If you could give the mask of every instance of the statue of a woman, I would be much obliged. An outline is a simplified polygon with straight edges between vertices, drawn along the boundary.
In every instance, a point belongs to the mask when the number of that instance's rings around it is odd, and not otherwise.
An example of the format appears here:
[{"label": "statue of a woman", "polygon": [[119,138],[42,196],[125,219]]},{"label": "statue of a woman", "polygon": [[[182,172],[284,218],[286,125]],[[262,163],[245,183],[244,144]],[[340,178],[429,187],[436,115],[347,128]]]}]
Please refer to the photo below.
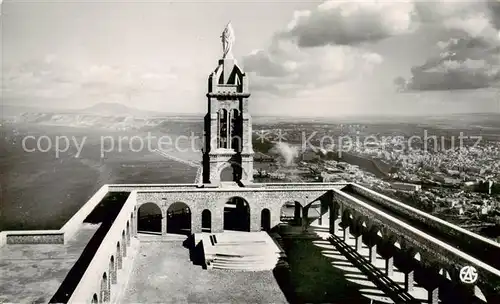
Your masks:
[{"label": "statue of a woman", "polygon": [[231,59],[233,58],[232,51],[232,47],[235,40],[235,37],[233,29],[230,22],[226,25],[226,26],[221,36],[222,40],[223,52],[223,59]]}]

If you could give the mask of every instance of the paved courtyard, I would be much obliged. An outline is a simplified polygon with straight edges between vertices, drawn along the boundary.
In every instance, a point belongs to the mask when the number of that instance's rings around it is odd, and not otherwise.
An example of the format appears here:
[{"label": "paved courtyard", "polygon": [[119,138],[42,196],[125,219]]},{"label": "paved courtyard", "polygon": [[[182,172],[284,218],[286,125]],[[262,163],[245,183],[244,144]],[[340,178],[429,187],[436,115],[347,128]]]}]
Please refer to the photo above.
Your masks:
[{"label": "paved courtyard", "polygon": [[185,237],[167,236],[140,235],[141,242],[139,251],[135,260],[130,280],[123,298],[122,303],[287,303],[287,302],[271,271],[248,272],[216,270],[205,270],[200,266],[193,265],[189,258],[189,250],[182,245]]},{"label": "paved courtyard", "polygon": [[53,244],[25,245],[11,245],[0,247],[0,303],[47,303],[58,289],[68,273],[80,256],[83,250],[100,225],[83,224],[81,228],[76,234],[73,239],[64,245]]}]

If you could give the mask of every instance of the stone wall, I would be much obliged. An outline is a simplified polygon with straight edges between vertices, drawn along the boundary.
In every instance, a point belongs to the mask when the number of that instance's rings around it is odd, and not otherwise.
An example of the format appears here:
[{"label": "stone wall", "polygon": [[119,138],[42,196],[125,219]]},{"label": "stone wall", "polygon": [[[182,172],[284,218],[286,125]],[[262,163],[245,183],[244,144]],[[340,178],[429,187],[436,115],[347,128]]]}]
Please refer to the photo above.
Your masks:
[{"label": "stone wall", "polygon": [[108,192],[108,186],[104,185],[69,219],[61,229],[57,230],[32,230],[4,231],[0,232],[0,246],[14,244],[63,244],[72,238],[90,212],[92,212],[97,204],[105,197]]},{"label": "stone wall", "polygon": [[91,302],[94,296],[98,299],[98,303],[121,303],[120,298],[131,271],[124,271],[129,270],[132,266],[134,256],[138,250],[130,250],[139,245],[138,241],[135,237],[135,225],[133,215],[136,203],[136,192],[132,191],[127,199],[103,240],[97,249],[92,260],[80,278],[76,277],[72,278],[79,281],[67,303],[87,303]]},{"label": "stone wall", "polygon": [[393,236],[400,244],[404,244],[405,248],[413,248],[423,256],[429,257],[431,259],[425,262],[447,269],[454,269],[454,274],[465,266],[474,266],[480,273],[479,279],[481,284],[484,285],[499,281],[500,275],[500,271],[479,260],[474,258],[446,243],[430,236],[407,224],[402,221],[391,216],[378,209],[359,200],[339,190],[334,190],[334,200],[338,203],[343,205],[358,214],[362,215],[370,221],[370,225],[374,224],[384,230],[387,238],[387,233]]},{"label": "stone wall", "polygon": [[191,188],[197,188],[201,187],[197,184],[108,184],[106,186],[109,192],[130,192],[135,190],[139,191],[146,190],[154,190],[158,191],[171,189],[174,188],[182,188],[186,189]]},{"label": "stone wall", "polygon": [[64,233],[62,232],[51,233],[51,232],[36,231],[35,233],[19,234],[6,234],[6,244],[10,245],[13,244],[64,244]]},{"label": "stone wall", "polygon": [[201,232],[201,215],[204,209],[210,210],[212,221],[212,232],[223,232],[223,224],[224,206],[229,199],[235,197],[241,197],[248,203],[250,211],[250,231],[260,231],[261,225],[261,214],[264,209],[269,209],[271,216],[271,227],[278,225],[280,221],[280,215],[282,206],[287,202],[292,201],[296,201],[305,206],[317,200],[328,192],[327,187],[317,187],[319,188],[307,187],[302,188],[296,187],[288,189],[268,189],[262,188],[256,189],[246,188],[224,189],[211,189],[207,188],[195,189],[173,189],[162,191],[137,191],[137,206],[147,203],[154,203],[159,206],[162,211],[163,219],[168,209],[173,203],[180,202],[184,203],[190,208],[191,214],[191,229],[192,233],[196,233]]},{"label": "stone wall", "polygon": [[480,248],[486,254],[490,256],[500,256],[500,244],[490,240],[452,224],[429,214],[412,207],[371,190],[356,184],[351,184],[349,187],[353,192],[368,198],[384,206],[388,207],[397,212],[406,218],[417,220],[448,235],[453,238],[459,240],[471,248]]},{"label": "stone wall", "polygon": [[73,215],[65,224],[60,230],[64,233],[64,237],[66,242],[73,237],[80,227],[83,222],[87,217],[101,201],[107,194],[109,189],[107,185],[104,185]]}]

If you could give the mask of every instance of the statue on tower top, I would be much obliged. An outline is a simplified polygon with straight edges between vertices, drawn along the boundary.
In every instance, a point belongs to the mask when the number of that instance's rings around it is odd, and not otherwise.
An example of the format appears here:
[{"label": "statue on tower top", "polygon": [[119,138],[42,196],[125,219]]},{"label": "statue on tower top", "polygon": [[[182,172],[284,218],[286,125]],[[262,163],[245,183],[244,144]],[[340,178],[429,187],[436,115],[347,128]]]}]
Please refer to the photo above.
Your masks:
[{"label": "statue on tower top", "polygon": [[223,52],[223,59],[233,59],[232,49],[235,39],[234,31],[231,25],[230,21],[226,26],[221,36],[222,40]]}]

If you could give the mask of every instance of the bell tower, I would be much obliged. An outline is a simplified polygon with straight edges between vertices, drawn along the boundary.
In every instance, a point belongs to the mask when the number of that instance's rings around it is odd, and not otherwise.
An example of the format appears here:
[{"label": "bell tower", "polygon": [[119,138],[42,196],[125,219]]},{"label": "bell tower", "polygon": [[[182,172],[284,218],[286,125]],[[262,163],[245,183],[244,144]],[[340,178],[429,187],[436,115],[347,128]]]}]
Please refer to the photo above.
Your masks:
[{"label": "bell tower", "polygon": [[246,183],[253,182],[253,165],[252,128],[251,117],[248,110],[248,99],[250,95],[248,88],[248,77],[237,64],[231,53],[232,44],[234,40],[234,33],[229,23],[221,36],[223,47],[223,58],[219,60],[218,65],[214,72],[210,74],[208,81],[208,110],[205,117],[204,128],[203,171],[203,184],[218,184],[221,180],[221,174],[223,170],[229,167],[232,172],[232,181]]}]

